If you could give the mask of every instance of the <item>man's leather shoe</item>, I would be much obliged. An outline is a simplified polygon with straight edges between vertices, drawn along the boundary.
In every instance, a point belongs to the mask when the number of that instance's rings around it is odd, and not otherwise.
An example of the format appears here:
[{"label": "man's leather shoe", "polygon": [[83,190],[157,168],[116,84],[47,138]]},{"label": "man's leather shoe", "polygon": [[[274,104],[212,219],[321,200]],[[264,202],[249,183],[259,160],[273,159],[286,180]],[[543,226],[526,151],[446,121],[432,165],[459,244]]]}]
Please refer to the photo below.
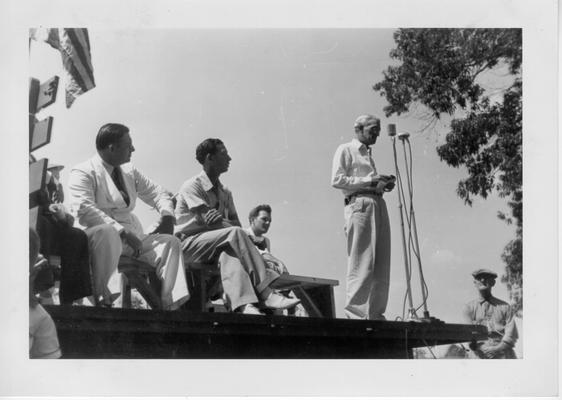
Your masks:
[{"label": "man's leather shoe", "polygon": [[238,308],[238,311],[243,314],[254,315],[264,315],[259,309],[252,304],[251,303],[242,306]]},{"label": "man's leather shoe", "polygon": [[265,307],[273,309],[287,309],[295,306],[300,303],[300,299],[290,298],[285,297],[275,292],[271,292],[269,296],[265,299],[263,303]]}]

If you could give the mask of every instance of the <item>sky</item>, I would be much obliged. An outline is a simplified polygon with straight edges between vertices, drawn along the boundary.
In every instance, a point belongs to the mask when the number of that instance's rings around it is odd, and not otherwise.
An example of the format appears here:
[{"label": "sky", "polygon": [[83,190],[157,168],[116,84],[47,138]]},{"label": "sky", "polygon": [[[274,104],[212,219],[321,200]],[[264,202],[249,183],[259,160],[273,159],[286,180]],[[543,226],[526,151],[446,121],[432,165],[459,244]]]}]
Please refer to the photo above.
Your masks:
[{"label": "sky", "polygon": [[[445,121],[429,131],[421,131],[425,123],[418,115],[384,118],[385,100],[371,86],[382,79],[382,73],[392,62],[388,54],[394,45],[392,29],[110,29],[89,29],[96,88],[79,97],[70,109],[65,109],[62,85],[57,103],[44,110],[40,118],[51,115],[55,118],[51,143],[34,154],[67,167],[62,172],[63,185],[67,182],[70,167],[91,157],[95,153],[94,140],[99,126],[112,121],[130,126],[134,147],[133,164],[156,182],[173,192],[202,169],[194,157],[196,145],[209,136],[223,139],[233,160],[229,171],[220,178],[231,190],[243,225],[251,207],[265,202],[273,207],[273,221],[269,234],[273,254],[285,261],[290,273],[339,280],[335,293],[337,317],[344,317],[346,261],[342,193],[330,186],[331,162],[337,146],[353,138],[353,123],[358,114],[371,113],[381,118],[383,130],[373,152],[379,173],[395,174],[391,140],[386,133],[387,123],[396,123],[398,131],[410,132],[413,163],[414,206],[423,271],[429,291],[428,306],[430,315],[447,322],[461,322],[462,305],[475,296],[470,272],[478,268],[489,268],[501,275],[504,269],[500,256],[505,245],[514,237],[514,228],[496,218],[498,210],[507,211],[505,200],[492,196],[469,207],[456,195],[456,184],[467,174],[463,168],[455,169],[440,161],[435,151],[448,129]],[[406,285],[397,190],[385,196],[390,215],[392,232],[391,279],[387,319],[401,318]],[[61,71],[60,55],[45,43],[31,42],[30,74],[42,81]],[[146,228],[156,220],[158,214],[142,205],[136,211]],[[412,282],[414,307],[421,306],[420,283],[415,263]],[[488,76],[487,84],[492,91],[502,79],[500,73]],[[498,281],[494,294],[508,300],[506,286]],[[403,148],[398,142],[399,167],[405,176]]]}]

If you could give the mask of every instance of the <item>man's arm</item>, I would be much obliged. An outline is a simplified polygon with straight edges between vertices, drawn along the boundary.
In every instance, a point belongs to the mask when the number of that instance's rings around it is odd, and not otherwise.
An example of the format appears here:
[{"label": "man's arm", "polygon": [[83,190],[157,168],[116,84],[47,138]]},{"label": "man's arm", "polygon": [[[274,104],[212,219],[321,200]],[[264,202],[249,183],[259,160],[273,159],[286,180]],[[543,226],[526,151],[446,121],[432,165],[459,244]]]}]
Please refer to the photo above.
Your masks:
[{"label": "man's arm", "polygon": [[515,313],[513,307],[509,306],[506,320],[505,331],[502,341],[503,342],[507,343],[513,347],[514,347],[518,339],[518,332],[517,327],[515,321]]},{"label": "man's arm", "polygon": [[162,186],[158,185],[135,168],[133,168],[132,172],[134,176],[136,190],[139,198],[148,205],[157,209],[162,216],[168,215],[170,216],[174,216],[174,207],[172,197],[169,191],[165,190]]},{"label": "man's arm", "polygon": [[161,216],[160,222],[156,228],[152,233],[173,234],[175,222],[173,199],[171,193],[166,190],[161,186],[151,180],[135,168],[133,168],[134,179],[138,197],[150,206],[157,209]]},{"label": "man's arm", "polygon": [[227,202],[227,206],[226,210],[228,222],[234,226],[242,227],[240,226],[242,226],[240,221],[238,215],[234,202],[232,193],[228,190],[227,189],[228,197]]},{"label": "man's arm", "polygon": [[[333,158],[331,183],[334,188],[349,190],[362,190],[373,188],[377,186],[379,182],[386,181],[391,177],[384,175],[370,175],[363,177],[352,176],[348,171],[351,169],[352,160],[352,156],[347,148],[339,146]],[[379,190],[382,194],[383,189]]]}]

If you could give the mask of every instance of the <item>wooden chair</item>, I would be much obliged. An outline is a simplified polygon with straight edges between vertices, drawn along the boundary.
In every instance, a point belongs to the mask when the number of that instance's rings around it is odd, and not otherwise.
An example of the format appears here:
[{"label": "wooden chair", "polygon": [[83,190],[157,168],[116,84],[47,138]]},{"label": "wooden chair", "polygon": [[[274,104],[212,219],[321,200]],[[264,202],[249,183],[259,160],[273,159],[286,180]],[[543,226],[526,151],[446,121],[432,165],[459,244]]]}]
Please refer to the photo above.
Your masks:
[{"label": "wooden chair", "polygon": [[286,274],[283,274],[269,286],[274,289],[284,291],[291,290],[301,302],[310,317],[327,318],[335,318],[335,303],[333,289],[335,286],[339,285],[339,281],[335,280]]},{"label": "wooden chair", "polygon": [[222,289],[220,277],[220,271],[217,263],[186,263],[186,272],[188,283],[188,289],[190,293],[190,298],[185,307],[187,310],[197,312],[209,312],[209,300],[217,300],[222,294]]},{"label": "wooden chair", "polygon": [[162,309],[161,296],[161,282],[156,273],[156,269],[151,265],[139,260],[126,256],[121,256],[119,262],[118,271],[123,274],[122,285],[122,308],[131,308],[131,291],[134,287],[146,301],[152,309]]},{"label": "wooden chair", "polygon": [[[287,291],[292,290],[299,299],[310,317],[327,318],[335,318],[335,305],[333,288],[339,284],[339,281],[335,280],[293,275],[287,274],[283,274],[271,284],[271,288],[282,291]],[[191,296],[190,300],[186,306],[187,310],[198,312],[208,312],[209,297],[213,298],[217,293],[217,280],[220,285],[220,271],[217,264],[195,263],[186,263],[186,269],[188,276],[188,285]]]}]

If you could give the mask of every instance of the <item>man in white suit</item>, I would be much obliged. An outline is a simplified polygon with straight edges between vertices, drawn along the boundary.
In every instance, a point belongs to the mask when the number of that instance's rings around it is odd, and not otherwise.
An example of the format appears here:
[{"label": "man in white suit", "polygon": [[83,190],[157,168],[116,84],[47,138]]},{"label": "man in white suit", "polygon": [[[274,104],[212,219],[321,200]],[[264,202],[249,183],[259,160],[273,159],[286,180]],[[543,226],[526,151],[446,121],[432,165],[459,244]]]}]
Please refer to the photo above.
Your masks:
[{"label": "man in white suit", "polygon": [[[121,277],[117,270],[119,258],[122,254],[139,259],[154,266],[159,277],[162,281],[162,304],[165,309],[178,309],[189,297],[185,276],[183,256],[179,240],[172,235],[175,222],[173,201],[168,192],[145,176],[130,164],[131,155],[134,150],[128,127],[114,123],[108,123],[101,127],[96,138],[97,154],[89,160],[72,168],[69,180],[69,191],[72,211],[76,218],[76,223],[85,230],[89,240],[93,277],[95,303],[109,306],[119,298]],[[158,210],[161,216],[159,226],[149,235],[144,234],[141,223],[133,212],[137,197]]]}]

